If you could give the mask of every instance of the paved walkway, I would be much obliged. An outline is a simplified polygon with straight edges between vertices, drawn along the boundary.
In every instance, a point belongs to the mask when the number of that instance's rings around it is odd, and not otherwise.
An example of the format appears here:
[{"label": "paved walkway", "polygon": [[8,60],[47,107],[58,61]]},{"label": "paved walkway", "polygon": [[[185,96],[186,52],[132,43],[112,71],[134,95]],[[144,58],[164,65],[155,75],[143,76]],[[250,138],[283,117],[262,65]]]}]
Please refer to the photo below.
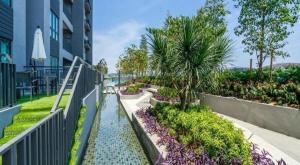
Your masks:
[{"label": "paved walkway", "polygon": [[[260,148],[268,151],[272,156],[274,161],[279,160],[282,158],[286,161],[287,164],[295,165],[300,164],[300,139],[293,138],[288,136],[259,127],[236,119],[231,117],[220,114],[217,114],[228,120],[232,121],[235,126],[243,130],[245,136],[249,141],[259,145]],[[149,106],[149,101],[152,94],[146,91],[144,95],[138,99],[132,99],[128,100],[122,99],[121,101],[126,109],[130,109],[129,115],[130,119],[133,113],[142,107]]]},{"label": "paved walkway", "polygon": [[283,152],[285,156],[288,156],[293,159],[297,161],[295,164],[300,164],[300,139],[298,139],[291,137],[272,131],[259,127],[231,117],[223,115],[220,115],[227,119],[231,121],[238,127],[243,127],[240,129],[243,129],[247,138],[255,143],[256,141],[260,141],[268,147],[272,148],[273,157],[274,157],[278,159],[278,156],[280,160],[280,156],[285,160],[290,159],[288,158],[284,158],[282,154]]}]

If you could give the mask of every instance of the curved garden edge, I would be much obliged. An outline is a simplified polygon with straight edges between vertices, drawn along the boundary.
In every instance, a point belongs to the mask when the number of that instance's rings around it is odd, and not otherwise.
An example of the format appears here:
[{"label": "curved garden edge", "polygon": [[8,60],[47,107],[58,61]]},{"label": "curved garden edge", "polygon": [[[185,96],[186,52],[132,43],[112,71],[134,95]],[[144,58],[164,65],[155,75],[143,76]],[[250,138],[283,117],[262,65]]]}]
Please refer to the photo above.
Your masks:
[{"label": "curved garden edge", "polygon": [[[135,112],[139,110],[136,106],[132,107],[128,106],[126,102],[130,100],[122,100],[120,98],[120,102],[123,107],[128,117],[131,118],[131,123],[137,135],[139,140],[152,163],[156,162],[158,158],[163,157],[161,158],[165,159],[168,153],[166,150],[166,146],[161,146],[157,145],[159,138],[156,134],[151,134],[147,133],[145,128],[145,124],[142,119],[138,117],[135,113]],[[281,158],[289,164],[299,164],[299,162],[298,162],[275,147],[267,142],[263,139],[256,135],[252,135],[250,131],[246,129],[241,126],[234,124],[236,127],[242,129],[245,135],[245,138],[247,138],[247,134],[251,135],[251,140],[249,140],[255,144],[258,144],[260,149],[265,149],[270,152],[270,154],[274,156],[279,159]],[[272,160],[276,161],[275,159]]]},{"label": "curved garden edge", "polygon": [[[300,125],[300,113],[299,109],[289,107],[274,105],[247,100],[239,99],[235,97],[227,97],[209,94],[202,93],[200,96],[200,101],[205,104],[211,107],[215,112],[229,116],[252,124],[263,128],[290,136],[295,138],[300,139],[300,130],[293,127],[296,125]],[[152,106],[156,105],[159,101],[153,98],[151,98],[150,102]],[[158,86],[155,87],[159,88]]]},{"label": "curved garden edge", "polygon": [[124,95],[119,91],[118,90],[118,94],[120,98],[121,99],[137,99],[144,95],[144,90],[141,90],[143,91],[139,93],[134,95]]}]

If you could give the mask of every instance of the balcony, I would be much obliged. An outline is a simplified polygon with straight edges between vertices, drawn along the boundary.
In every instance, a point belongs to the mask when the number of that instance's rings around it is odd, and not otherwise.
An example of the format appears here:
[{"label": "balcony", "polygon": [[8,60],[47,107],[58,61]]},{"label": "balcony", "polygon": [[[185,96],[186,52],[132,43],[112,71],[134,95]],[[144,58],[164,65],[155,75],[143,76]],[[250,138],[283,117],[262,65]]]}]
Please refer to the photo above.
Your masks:
[{"label": "balcony", "polygon": [[88,20],[85,21],[85,26],[86,32],[90,32],[91,30],[91,28],[90,21]]},{"label": "balcony", "polygon": [[63,11],[66,16],[69,20],[71,23],[72,19],[72,5],[73,1],[71,0],[64,0],[63,9]]},{"label": "balcony", "polygon": [[91,6],[89,0],[86,0],[85,3],[85,11],[87,15],[90,14],[92,9],[91,10]]},{"label": "balcony", "polygon": [[63,48],[67,51],[72,54],[72,32],[67,28],[65,24],[64,23],[63,36]]},{"label": "balcony", "polygon": [[85,38],[84,44],[86,51],[89,51],[91,49],[91,45],[89,41],[90,40],[86,40]]}]

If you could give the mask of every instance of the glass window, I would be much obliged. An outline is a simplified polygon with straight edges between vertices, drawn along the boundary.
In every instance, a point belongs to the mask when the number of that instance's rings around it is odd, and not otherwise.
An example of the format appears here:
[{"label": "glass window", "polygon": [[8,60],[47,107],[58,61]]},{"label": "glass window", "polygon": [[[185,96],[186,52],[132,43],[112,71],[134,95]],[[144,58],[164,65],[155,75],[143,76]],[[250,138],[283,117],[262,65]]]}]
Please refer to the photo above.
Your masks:
[{"label": "glass window", "polygon": [[59,65],[59,61],[57,57],[50,56],[50,60],[51,72],[53,73],[57,73],[58,69],[57,71]]},{"label": "glass window", "polygon": [[5,5],[6,3],[6,5],[11,7],[11,0],[1,0]]},{"label": "glass window", "polygon": [[7,59],[7,55],[9,55],[11,59],[11,42],[8,40],[0,38],[0,46],[1,62],[5,63],[8,62]]},{"label": "glass window", "polygon": [[59,37],[59,20],[57,16],[55,15],[53,11],[51,11],[50,14],[50,37],[53,38],[53,39],[58,41]]}]

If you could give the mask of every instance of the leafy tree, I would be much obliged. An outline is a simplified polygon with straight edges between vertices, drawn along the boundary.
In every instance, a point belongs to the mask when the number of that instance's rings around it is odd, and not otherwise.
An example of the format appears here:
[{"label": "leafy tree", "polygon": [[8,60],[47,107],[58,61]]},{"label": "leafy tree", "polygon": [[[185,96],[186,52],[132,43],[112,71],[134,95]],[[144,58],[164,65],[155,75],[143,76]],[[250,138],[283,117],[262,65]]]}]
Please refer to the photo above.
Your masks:
[{"label": "leafy tree", "polygon": [[225,20],[225,16],[230,13],[225,7],[224,4],[224,0],[207,0],[204,6],[204,7],[199,10],[198,9],[197,15],[196,17],[197,21],[201,27],[206,29],[209,34],[213,37],[216,36],[220,36],[224,35],[227,29],[227,26]]},{"label": "leafy tree", "polygon": [[272,61],[275,56],[281,56],[286,57],[288,54],[281,49],[286,45],[285,39],[293,32],[288,30],[288,27],[293,26],[297,22],[300,5],[300,1],[298,0],[235,0],[237,3],[236,7],[241,7],[241,11],[240,15],[238,19],[239,25],[235,29],[236,35],[244,37],[242,43],[247,47],[243,50],[251,55],[256,54],[258,62],[259,73],[259,77],[262,77],[262,72],[263,64],[266,58],[270,56]]},{"label": "leafy tree", "polygon": [[140,48],[135,45],[131,45],[130,47],[126,48],[124,55],[120,57],[116,67],[119,68],[122,73],[126,74],[130,74],[133,76],[135,73],[137,77],[138,76],[143,76],[147,70],[148,66],[148,61],[147,42],[145,36],[142,36]]},{"label": "leafy tree", "polygon": [[96,66],[96,71],[97,69],[100,73],[104,74],[107,74],[108,72],[108,67],[105,59],[103,57]]},{"label": "leafy tree", "polygon": [[147,54],[148,52],[147,39],[145,35],[142,35],[141,38],[140,46],[140,50],[142,50],[146,52]]}]

